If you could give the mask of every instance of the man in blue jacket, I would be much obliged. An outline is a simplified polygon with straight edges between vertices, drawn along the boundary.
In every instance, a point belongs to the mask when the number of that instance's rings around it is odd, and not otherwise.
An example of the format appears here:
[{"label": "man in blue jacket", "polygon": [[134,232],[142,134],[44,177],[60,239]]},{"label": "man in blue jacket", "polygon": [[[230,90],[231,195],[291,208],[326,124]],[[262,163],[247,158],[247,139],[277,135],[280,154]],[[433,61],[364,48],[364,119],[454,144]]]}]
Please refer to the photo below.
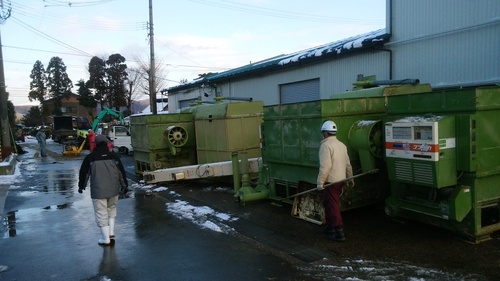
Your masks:
[{"label": "man in blue jacket", "polygon": [[36,139],[39,144],[40,148],[40,152],[42,157],[46,157],[47,156],[46,147],[46,135],[44,131],[43,127],[40,127],[38,131],[35,136]]},{"label": "man in blue jacket", "polygon": [[104,246],[108,246],[114,244],[114,233],[115,219],[117,214],[116,207],[121,190],[125,193],[128,191],[128,185],[124,168],[122,162],[116,154],[108,149],[106,136],[100,134],[95,137],[96,148],[85,157],[80,168],[79,177],[78,192],[82,193],[90,179],[90,189],[94,210],[96,223],[100,227],[103,239],[99,239],[98,244]]}]

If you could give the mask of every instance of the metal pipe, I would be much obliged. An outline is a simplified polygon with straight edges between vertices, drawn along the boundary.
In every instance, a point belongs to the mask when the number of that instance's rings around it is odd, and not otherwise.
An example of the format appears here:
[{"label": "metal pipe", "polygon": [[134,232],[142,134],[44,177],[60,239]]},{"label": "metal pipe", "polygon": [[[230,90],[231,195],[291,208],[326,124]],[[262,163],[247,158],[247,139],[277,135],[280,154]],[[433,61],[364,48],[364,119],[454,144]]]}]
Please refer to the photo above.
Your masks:
[{"label": "metal pipe", "polygon": [[248,159],[247,152],[245,151],[241,151],[243,152],[240,152],[241,157],[241,161],[242,165],[241,164],[242,175],[241,179],[242,183],[241,186],[244,187],[248,187],[250,186],[250,182],[248,172]]},{"label": "metal pipe", "polygon": [[399,80],[377,80],[370,82],[373,83],[375,85],[397,85],[408,84],[415,85],[420,83],[419,79],[403,79]]},{"label": "metal pipe", "polygon": [[245,203],[245,202],[256,201],[266,199],[269,197],[270,191],[268,190],[264,190],[259,192],[248,193],[240,192],[239,195],[239,201]]},{"label": "metal pipe", "polygon": [[[270,193],[270,189],[265,186],[263,176],[264,178],[263,165],[259,166],[259,178],[258,185],[255,189],[249,186],[245,187],[245,185],[243,185],[239,192],[238,201],[243,203],[251,201],[256,201],[266,199],[269,197]],[[242,181],[245,182],[245,180]]]},{"label": "metal pipe", "polygon": [[500,85],[500,79],[495,79],[491,80],[484,80],[468,83],[460,83],[450,84],[438,85],[432,86],[433,89],[438,90],[439,90],[460,89],[474,87],[489,86]]},{"label": "metal pipe", "polygon": [[256,188],[255,186],[255,191],[257,192],[264,191],[268,191],[269,189],[266,185],[264,179],[265,176],[264,171],[264,164],[260,163],[259,167],[258,168],[258,182]]},{"label": "metal pipe", "polygon": [[[352,180],[353,180],[356,178],[370,174],[378,173],[379,169],[373,169],[373,170],[365,172],[346,178],[345,179],[330,183],[324,186],[325,189],[333,186],[334,185]],[[292,198],[308,193],[312,192],[317,190],[317,188],[314,188],[301,192],[295,194],[281,199],[278,201],[281,201]]]},{"label": "metal pipe", "polygon": [[248,172],[248,160],[247,153],[246,151],[242,151],[240,152],[241,158],[241,186],[239,190],[239,194],[252,194],[256,192],[252,187],[250,183]]},{"label": "metal pipe", "polygon": [[233,178],[233,183],[235,194],[234,196],[237,197],[241,186],[240,184],[240,180],[239,169],[238,152],[233,152],[231,155],[232,162]]},{"label": "metal pipe", "polygon": [[253,101],[253,98],[239,97],[215,97],[214,100],[230,100],[247,101]]},{"label": "metal pipe", "polygon": [[405,85],[409,84],[412,85],[416,85],[420,83],[419,79],[402,79],[400,80],[371,80],[357,81],[353,83],[354,86],[362,88],[367,87],[372,87],[384,85]]},{"label": "metal pipe", "polygon": [[214,104],[217,102],[213,101],[208,101],[198,100],[195,102],[193,102],[188,105],[191,106],[198,106],[204,104]]}]

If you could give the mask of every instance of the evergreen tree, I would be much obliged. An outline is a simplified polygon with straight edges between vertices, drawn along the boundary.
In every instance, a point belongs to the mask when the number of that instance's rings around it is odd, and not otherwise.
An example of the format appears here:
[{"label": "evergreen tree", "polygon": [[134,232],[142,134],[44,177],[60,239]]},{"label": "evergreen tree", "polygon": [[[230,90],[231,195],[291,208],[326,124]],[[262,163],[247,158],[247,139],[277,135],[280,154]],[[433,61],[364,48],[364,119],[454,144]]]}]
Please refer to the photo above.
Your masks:
[{"label": "evergreen tree", "polygon": [[9,99],[7,102],[7,106],[8,118],[9,124],[12,131],[15,131],[16,125],[16,114],[14,105]]},{"label": "evergreen tree", "polygon": [[76,85],[78,88],[77,92],[79,96],[78,98],[80,105],[81,105],[87,108],[88,112],[88,113],[92,118],[93,110],[97,105],[97,101],[96,101],[94,96],[83,79],[80,79]]},{"label": "evergreen tree", "polygon": [[128,75],[126,71],[127,67],[125,63],[125,58],[119,54],[114,54],[109,56],[108,60],[106,62],[107,67],[106,71],[108,80],[108,87],[109,91],[106,99],[110,108],[114,108],[119,112],[120,107],[126,105],[126,95],[127,91],[125,87],[125,83]]},{"label": "evergreen tree", "polygon": [[66,67],[64,63],[61,58],[57,57],[53,57],[50,61],[46,70],[48,87],[50,96],[55,99],[56,107],[52,113],[57,115],[62,114],[61,109],[61,101],[63,97],[69,99],[71,93],[71,89],[73,86],[72,82],[68,76],[66,72]]},{"label": "evergreen tree", "polygon": [[[47,99],[47,77],[46,72],[42,63],[38,59],[34,65],[30,75],[31,80],[30,85],[30,91],[28,97],[30,101],[37,100],[43,105],[45,100]],[[43,106],[42,111],[43,115],[46,116],[50,114],[47,108]]]},{"label": "evergreen tree", "polygon": [[94,89],[95,91],[94,99],[99,103],[102,109],[105,105],[105,99],[107,91],[107,81],[106,64],[104,60],[96,56],[91,58],[88,67],[89,75],[89,79],[87,82],[87,87],[90,89]]},{"label": "evergreen tree", "polygon": [[42,118],[42,114],[39,107],[35,106],[32,106],[28,112],[23,116],[22,120],[21,120],[23,124],[29,127],[34,127],[40,125]]},{"label": "evergreen tree", "polygon": [[41,102],[41,103],[45,100],[47,92],[46,84],[47,82],[47,78],[43,64],[38,60],[37,60],[34,65],[30,75],[31,80],[30,85],[30,91],[28,97],[30,101],[37,100]]}]

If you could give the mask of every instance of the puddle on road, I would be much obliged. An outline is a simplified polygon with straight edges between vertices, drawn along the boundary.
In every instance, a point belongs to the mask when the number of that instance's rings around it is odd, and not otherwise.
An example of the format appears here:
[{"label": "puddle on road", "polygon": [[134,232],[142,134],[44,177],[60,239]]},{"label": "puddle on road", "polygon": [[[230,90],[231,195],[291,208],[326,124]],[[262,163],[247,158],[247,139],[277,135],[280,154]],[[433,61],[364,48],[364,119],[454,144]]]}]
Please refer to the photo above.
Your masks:
[{"label": "puddle on road", "polygon": [[[67,169],[66,165],[64,166],[65,170],[61,165],[47,165],[40,169],[40,164],[29,164],[24,168],[22,176],[17,177],[16,185],[10,187],[10,190],[16,190],[23,189],[26,191],[38,191],[42,192],[59,191],[69,191],[77,187],[78,179],[79,167],[75,167],[72,169]],[[45,169],[50,166],[50,169]],[[24,188],[20,187],[24,185]]]},{"label": "puddle on road", "polygon": [[[20,234],[19,230],[16,226],[17,223],[22,222],[28,222],[38,220],[41,215],[45,212],[56,211],[74,207],[77,205],[79,205],[74,202],[69,202],[61,204],[46,206],[42,208],[31,208],[20,210],[12,211],[7,213],[3,218],[2,224],[4,229],[4,233],[3,238],[15,237]],[[77,209],[80,207],[76,207]]]}]

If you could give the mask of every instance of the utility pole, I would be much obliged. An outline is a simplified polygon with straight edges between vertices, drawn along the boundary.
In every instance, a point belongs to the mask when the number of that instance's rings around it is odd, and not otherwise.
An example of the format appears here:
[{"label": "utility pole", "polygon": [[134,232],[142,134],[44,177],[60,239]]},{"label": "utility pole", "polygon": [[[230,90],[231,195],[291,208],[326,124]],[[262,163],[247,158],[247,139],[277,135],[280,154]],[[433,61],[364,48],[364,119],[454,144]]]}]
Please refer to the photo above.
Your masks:
[{"label": "utility pole", "polygon": [[[10,130],[8,118],[8,106],[7,108],[8,95],[6,91],[5,82],[5,77],[3,63],[4,62],[3,57],[2,51],[3,47],[1,41],[1,33],[0,36],[0,127],[1,135],[0,139],[1,143],[0,160],[3,160],[5,157],[10,155],[12,151],[12,144],[10,134]],[[1,12],[0,19],[2,25],[10,15],[11,9],[9,8],[5,14],[3,10],[4,9],[3,0],[0,3]]]},{"label": "utility pole", "polygon": [[154,43],[153,20],[153,13],[152,0],[149,0],[149,26],[150,32],[149,30],[150,44],[150,63],[149,76],[150,74],[149,84],[150,106],[152,114],[155,115],[157,114],[156,90],[155,73],[155,68],[154,47]]}]

